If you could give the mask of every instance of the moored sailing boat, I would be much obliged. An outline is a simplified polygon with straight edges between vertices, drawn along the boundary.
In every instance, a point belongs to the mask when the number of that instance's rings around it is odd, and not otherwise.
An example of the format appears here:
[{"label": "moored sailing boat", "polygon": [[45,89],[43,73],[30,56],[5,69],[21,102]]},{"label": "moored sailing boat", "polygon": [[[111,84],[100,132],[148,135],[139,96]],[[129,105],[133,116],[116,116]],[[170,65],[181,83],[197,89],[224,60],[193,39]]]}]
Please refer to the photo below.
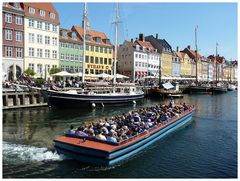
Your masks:
[{"label": "moored sailing boat", "polygon": [[[105,105],[103,104],[111,104],[131,102],[135,103],[138,100],[144,97],[144,92],[136,87],[134,86],[126,86],[120,88],[116,87],[116,63],[118,42],[117,35],[119,20],[120,18],[118,14],[118,4],[115,11],[115,19],[113,23],[115,26],[115,45],[114,68],[114,73],[113,86],[111,91],[100,91],[102,92],[96,91],[87,91],[83,89],[79,91],[73,90],[68,91],[50,90],[43,90],[48,99],[48,105],[55,107],[75,107],[91,105],[94,106],[97,104]],[[86,29],[85,31],[86,26],[87,8],[86,3],[84,4],[83,23],[83,50],[82,79],[82,83],[84,83],[85,73],[85,68],[84,64],[85,60],[85,45],[86,47],[85,39]]]}]

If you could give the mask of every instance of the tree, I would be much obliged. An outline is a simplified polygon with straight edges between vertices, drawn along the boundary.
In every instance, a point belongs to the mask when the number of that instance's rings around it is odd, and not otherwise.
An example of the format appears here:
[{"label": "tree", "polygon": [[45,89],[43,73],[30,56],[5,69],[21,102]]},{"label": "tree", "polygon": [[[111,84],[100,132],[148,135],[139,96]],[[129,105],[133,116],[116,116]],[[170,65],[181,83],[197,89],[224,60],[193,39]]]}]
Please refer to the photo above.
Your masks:
[{"label": "tree", "polygon": [[50,69],[50,73],[51,75],[62,71],[61,70],[60,68],[54,68],[54,67]]},{"label": "tree", "polygon": [[26,69],[24,72],[26,75],[31,77],[35,75],[36,73],[30,68]]}]

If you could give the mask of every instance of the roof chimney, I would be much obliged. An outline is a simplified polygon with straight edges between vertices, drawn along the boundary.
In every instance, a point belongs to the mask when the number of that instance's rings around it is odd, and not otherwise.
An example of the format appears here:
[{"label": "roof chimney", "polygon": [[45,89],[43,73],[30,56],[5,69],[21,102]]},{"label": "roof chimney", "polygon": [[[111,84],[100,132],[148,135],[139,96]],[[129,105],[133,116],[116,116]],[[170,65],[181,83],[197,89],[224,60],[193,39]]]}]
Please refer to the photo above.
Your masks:
[{"label": "roof chimney", "polygon": [[189,49],[191,49],[191,46],[189,45],[186,47]]},{"label": "roof chimney", "polygon": [[145,34],[141,33],[139,35],[139,41],[143,41],[144,43],[145,40],[144,35]]},{"label": "roof chimney", "polygon": [[136,41],[138,41],[138,38],[136,36]]},{"label": "roof chimney", "polygon": [[177,45],[176,51],[179,52],[179,47]]},{"label": "roof chimney", "polygon": [[156,33],[156,39],[158,39],[158,33]]},{"label": "roof chimney", "polygon": [[131,39],[132,44],[133,43],[133,39]]}]

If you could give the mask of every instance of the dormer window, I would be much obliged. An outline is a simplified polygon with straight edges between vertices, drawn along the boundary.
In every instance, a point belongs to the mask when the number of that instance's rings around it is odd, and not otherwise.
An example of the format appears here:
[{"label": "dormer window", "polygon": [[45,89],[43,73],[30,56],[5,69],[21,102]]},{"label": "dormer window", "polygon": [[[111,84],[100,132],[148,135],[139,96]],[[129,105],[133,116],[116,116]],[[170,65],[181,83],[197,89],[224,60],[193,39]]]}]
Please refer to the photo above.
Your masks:
[{"label": "dormer window", "polygon": [[16,8],[20,8],[20,3],[13,3],[13,6]]},{"label": "dormer window", "polygon": [[67,32],[64,30],[62,30],[62,36],[66,38],[67,36]]},{"label": "dormer window", "polygon": [[50,13],[50,18],[55,19],[55,13]]},{"label": "dormer window", "polygon": [[111,40],[107,39],[102,40],[106,43],[104,44],[110,45],[110,41]]},{"label": "dormer window", "polygon": [[87,41],[91,41],[91,35],[87,34],[85,36],[85,40]]},{"label": "dormer window", "polygon": [[35,14],[35,9],[31,7],[29,7],[29,13],[31,14]]},{"label": "dormer window", "polygon": [[96,41],[97,43],[101,43],[101,38],[100,37],[96,37]]},{"label": "dormer window", "polygon": [[140,48],[140,46],[138,45],[136,45],[136,50],[139,50]]},{"label": "dormer window", "polygon": [[40,16],[45,16],[45,11],[44,10],[40,10]]},{"label": "dormer window", "polygon": [[77,37],[76,32],[72,32],[72,37],[73,39],[77,39]]}]

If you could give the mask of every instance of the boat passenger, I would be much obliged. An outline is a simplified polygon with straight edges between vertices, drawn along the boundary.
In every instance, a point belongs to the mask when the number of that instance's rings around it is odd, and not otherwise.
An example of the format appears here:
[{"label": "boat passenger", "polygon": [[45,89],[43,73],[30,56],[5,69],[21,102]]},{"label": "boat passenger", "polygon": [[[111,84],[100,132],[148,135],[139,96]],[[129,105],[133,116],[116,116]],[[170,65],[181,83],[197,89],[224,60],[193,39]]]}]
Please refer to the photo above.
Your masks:
[{"label": "boat passenger", "polygon": [[111,142],[116,143],[118,142],[116,136],[112,131],[110,134],[111,135],[107,137],[107,141]]},{"label": "boat passenger", "polygon": [[69,130],[68,130],[66,134],[70,135],[74,135],[75,133],[75,131],[73,125],[71,125]]},{"label": "boat passenger", "polygon": [[100,140],[105,141],[107,140],[105,136],[104,136],[102,131],[98,132],[97,130],[96,134],[96,138]]},{"label": "boat passenger", "polygon": [[88,136],[88,133],[87,135],[84,131],[83,133],[84,128],[82,127],[78,127],[77,131],[75,133],[76,136]]}]

